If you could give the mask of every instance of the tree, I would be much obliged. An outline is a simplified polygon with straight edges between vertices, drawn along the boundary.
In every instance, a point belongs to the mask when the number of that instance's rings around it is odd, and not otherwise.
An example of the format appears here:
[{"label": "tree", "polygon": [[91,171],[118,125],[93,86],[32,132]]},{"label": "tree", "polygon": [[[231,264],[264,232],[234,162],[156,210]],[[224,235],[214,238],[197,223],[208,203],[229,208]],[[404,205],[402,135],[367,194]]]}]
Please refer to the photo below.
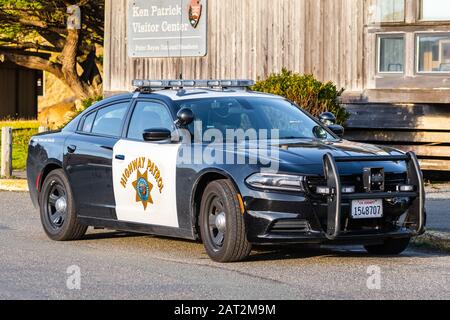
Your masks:
[{"label": "tree", "polygon": [[77,0],[0,0],[0,60],[8,60],[18,65],[28,68],[42,70],[53,74],[70,88],[78,98],[83,99],[95,97],[102,93],[102,62],[97,49],[103,45],[104,27],[104,0]]}]

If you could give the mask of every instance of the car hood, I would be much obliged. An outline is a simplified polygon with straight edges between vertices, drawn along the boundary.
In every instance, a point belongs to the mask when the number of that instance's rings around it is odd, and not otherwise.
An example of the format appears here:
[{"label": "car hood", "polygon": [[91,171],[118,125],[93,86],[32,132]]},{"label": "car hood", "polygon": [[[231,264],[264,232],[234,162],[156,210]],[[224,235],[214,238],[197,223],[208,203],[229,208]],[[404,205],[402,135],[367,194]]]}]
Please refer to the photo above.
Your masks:
[{"label": "car hood", "polygon": [[[313,174],[319,174],[323,173],[323,163],[324,155],[329,153],[336,157],[378,156],[395,155],[403,154],[402,152],[391,148],[353,142],[344,140],[334,141],[308,140],[293,140],[289,141],[281,141],[275,144],[271,144],[271,150],[267,147],[263,147],[249,144],[246,149],[250,157],[254,157],[258,155],[260,159],[267,161],[276,162],[279,171],[292,172],[305,172]],[[364,167],[384,167],[386,171],[395,172],[405,172],[405,164],[400,162],[384,162],[360,162],[338,163],[341,174],[351,174],[362,172]]]}]

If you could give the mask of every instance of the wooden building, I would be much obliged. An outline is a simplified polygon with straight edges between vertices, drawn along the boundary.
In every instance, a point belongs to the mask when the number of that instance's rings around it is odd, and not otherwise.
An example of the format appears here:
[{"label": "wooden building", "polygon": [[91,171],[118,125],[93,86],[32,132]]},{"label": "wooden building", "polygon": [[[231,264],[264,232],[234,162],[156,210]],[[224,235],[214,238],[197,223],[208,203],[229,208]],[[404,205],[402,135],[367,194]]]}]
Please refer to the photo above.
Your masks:
[{"label": "wooden building", "polygon": [[205,0],[201,1],[207,9],[207,54],[203,57],[190,57],[138,58],[129,56],[127,36],[129,32],[129,4],[127,0],[106,0],[105,73],[104,93],[109,94],[131,90],[131,80],[137,78],[176,78],[181,74],[186,78],[202,79],[217,78],[244,78],[261,79],[274,72],[279,72],[283,67],[301,73],[311,73],[321,80],[335,82],[338,86],[346,89],[343,100],[352,116],[348,124],[347,138],[356,140],[396,145],[403,149],[416,151],[423,160],[423,165],[428,169],[439,169],[450,170],[450,0]]}]

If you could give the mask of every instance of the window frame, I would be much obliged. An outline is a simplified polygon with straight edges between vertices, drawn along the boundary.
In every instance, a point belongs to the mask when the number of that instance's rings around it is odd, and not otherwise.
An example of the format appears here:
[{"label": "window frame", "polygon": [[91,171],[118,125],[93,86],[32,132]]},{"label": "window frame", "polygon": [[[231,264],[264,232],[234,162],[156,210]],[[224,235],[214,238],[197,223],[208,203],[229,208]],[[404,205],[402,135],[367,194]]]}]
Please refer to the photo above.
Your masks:
[{"label": "window frame", "polygon": [[[394,33],[377,33],[376,36],[377,53],[376,60],[376,70],[377,74],[382,75],[403,75],[405,74],[406,64],[406,34],[403,32],[396,32]],[[403,40],[403,71],[381,71],[381,39],[384,38],[399,38],[400,36]]]},{"label": "window frame", "polygon": [[418,21],[423,22],[433,22],[437,23],[441,22],[450,22],[450,17],[446,19],[425,19],[423,15],[423,8],[424,0],[417,0],[418,2],[418,11],[417,15]]},{"label": "window frame", "polygon": [[424,75],[437,76],[441,75],[446,76],[450,74],[450,71],[421,71],[419,70],[420,64],[420,38],[425,36],[448,36],[450,41],[450,32],[444,32],[438,31],[440,32],[416,32],[414,36],[415,36],[415,74],[420,75]]},{"label": "window frame", "polygon": [[137,98],[133,100],[130,109],[129,107],[129,112],[126,118],[126,122],[124,124],[122,132],[122,137],[124,140],[131,141],[146,143],[161,144],[167,144],[167,142],[152,142],[129,138],[128,135],[133,115],[139,102],[151,102],[156,103],[166,108],[173,122],[173,129],[172,133],[177,132],[178,129],[175,125],[175,119],[173,110],[168,104],[161,100],[152,98]]},{"label": "window frame", "polygon": [[[121,138],[123,133],[124,124],[128,117],[128,114],[130,110],[130,105],[131,99],[122,99],[124,100],[119,100],[107,103],[108,104],[101,105],[95,108],[89,112],[84,115],[78,125],[76,133],[79,134],[93,136],[97,137],[114,138]],[[128,104],[126,108],[125,114],[121,124],[120,132],[118,136],[112,135],[100,134],[92,132],[93,125],[90,132],[86,132],[82,131],[86,118],[92,114],[109,107],[120,104],[124,104],[124,102]],[[94,123],[97,118],[97,113],[94,120]]]}]

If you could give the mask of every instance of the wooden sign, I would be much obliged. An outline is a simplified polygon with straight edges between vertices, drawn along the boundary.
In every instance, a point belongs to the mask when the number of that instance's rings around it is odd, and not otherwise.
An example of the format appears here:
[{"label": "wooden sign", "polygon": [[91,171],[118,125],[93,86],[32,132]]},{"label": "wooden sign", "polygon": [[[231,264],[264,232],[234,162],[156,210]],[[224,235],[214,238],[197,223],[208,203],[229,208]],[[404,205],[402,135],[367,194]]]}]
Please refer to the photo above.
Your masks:
[{"label": "wooden sign", "polygon": [[207,0],[129,0],[128,23],[128,52],[130,57],[161,57],[172,58],[174,57],[205,56],[207,51]]}]

